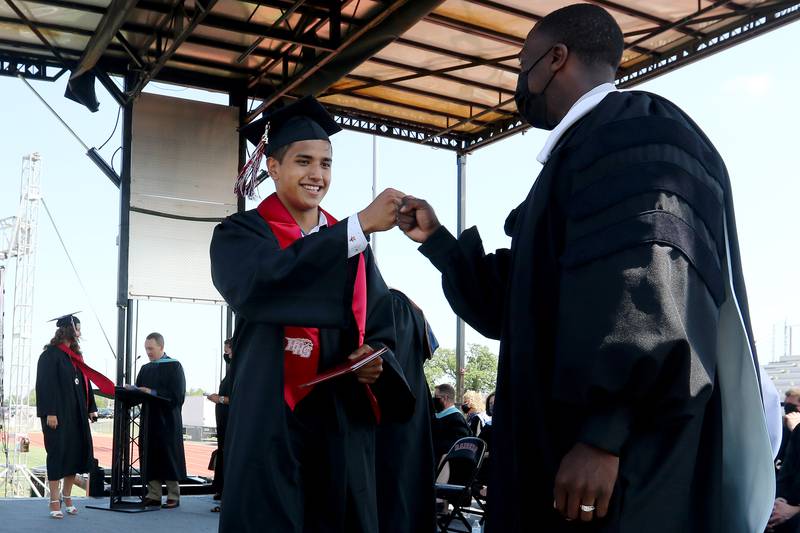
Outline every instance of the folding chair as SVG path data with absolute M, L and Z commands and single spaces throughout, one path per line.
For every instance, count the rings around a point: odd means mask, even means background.
M 457 520 L 465 526 L 466 531 L 470 531 L 471 526 L 463 513 L 470 510 L 472 501 L 472 489 L 481 466 L 486 449 L 486 444 L 483 440 L 473 437 L 467 437 L 457 440 L 447 454 L 437 470 L 437 480 L 445 467 L 449 469 L 449 474 L 446 483 L 437 483 L 435 487 L 436 497 L 443 500 L 448 504 L 443 512 L 437 516 L 437 523 L 440 532 L 444 533 L 458 531 L 450 528 L 451 523 Z M 448 506 L 452 506 L 452 510 L 447 511 Z

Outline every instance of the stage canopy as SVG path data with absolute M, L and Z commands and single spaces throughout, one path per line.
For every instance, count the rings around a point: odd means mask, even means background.
M 241 119 L 251 121 L 264 109 L 286 99 L 314 93 L 333 109 L 344 128 L 444 147 L 464 153 L 525 129 L 515 112 L 513 96 L 518 70 L 517 54 L 529 29 L 541 16 L 573 0 L 267 0 L 259 2 L 227 0 L 0 0 L 0 73 L 38 79 L 54 79 L 69 72 L 72 95 L 92 109 L 95 77 L 122 102 L 136 97 L 151 79 L 210 89 L 259 100 Z M 613 14 L 623 30 L 627 45 L 618 77 L 619 85 L 625 88 L 800 18 L 800 2 L 778 0 L 593 0 Z M 106 75 L 128 73 L 131 78 L 127 93 L 122 93 Z

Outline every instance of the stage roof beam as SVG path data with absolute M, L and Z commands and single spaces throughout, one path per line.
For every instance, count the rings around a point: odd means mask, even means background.
M 263 111 L 289 93 L 296 90 L 302 94 L 319 94 L 394 40 L 394 36 L 402 29 L 407 29 L 414 25 L 420 18 L 442 3 L 442 0 L 394 0 L 362 26 L 352 30 L 335 50 L 320 58 L 284 84 L 269 97 L 254 111 L 248 115 L 247 122 L 252 121 Z M 331 63 L 329 69 L 321 70 Z M 313 75 L 314 79 L 308 82 Z
M 72 71 L 71 79 L 74 79 L 87 72 L 92 70 L 97 63 L 124 23 L 135 6 L 138 0 L 112 0 L 97 28 L 94 32 L 78 64 Z
M 189 22 L 175 37 L 168 47 L 159 57 L 151 67 L 139 76 L 133 88 L 128 95 L 129 100 L 133 100 L 141 91 L 151 79 L 155 78 L 170 58 L 210 12 L 218 0 L 195 0 L 194 4 L 196 8 L 193 13 L 189 17 Z M 182 17 L 183 13 L 178 13 L 176 17 Z

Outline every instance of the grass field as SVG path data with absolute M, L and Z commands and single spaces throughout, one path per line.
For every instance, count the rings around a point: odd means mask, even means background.
M 24 464 L 31 470 L 46 466 L 46 452 L 43 446 L 39 446 L 32 443 L 29 448 L 29 452 L 23 455 Z M 93 435 L 110 435 L 113 429 L 112 420 L 102 420 L 91 426 Z M 4 475 L 0 479 L 0 497 L 14 496 L 10 492 L 10 487 Z M 7 463 L 4 450 L 0 447 L 0 473 L 3 469 L 2 465 Z M 86 492 L 75 485 L 72 494 L 75 496 L 84 496 Z

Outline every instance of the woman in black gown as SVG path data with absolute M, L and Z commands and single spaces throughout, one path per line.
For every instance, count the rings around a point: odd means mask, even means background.
M 74 515 L 78 512 L 71 499 L 71 493 L 76 474 L 89 472 L 93 453 L 89 421 L 97 420 L 97 406 L 85 369 L 78 341 L 80 337 L 80 323 L 76 316 L 69 315 L 57 319 L 57 329 L 53 338 L 45 348 L 38 361 L 36 384 L 37 414 L 41 419 L 47 458 L 47 471 L 50 494 L 50 518 L 63 519 L 59 494 L 59 484 L 63 480 L 62 496 L 67 514 Z

